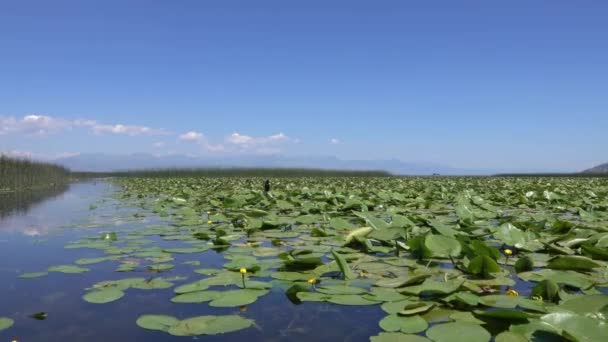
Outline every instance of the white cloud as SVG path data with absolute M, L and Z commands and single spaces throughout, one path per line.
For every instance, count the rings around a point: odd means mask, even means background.
M 237 132 L 232 133 L 232 134 L 225 138 L 225 142 L 239 147 L 245 149 L 261 147 L 278 144 L 291 141 L 289 137 L 282 133 L 280 133 L 268 136 L 258 137 L 252 137 L 247 135 L 243 135 Z
M 16 133 L 14 134 L 22 134 L 43 136 L 49 134 L 55 133 L 62 130 L 71 128 L 71 122 L 63 119 L 42 115 L 27 115 L 20 119 L 11 116 L 7 117 L 0 116 L 0 135 Z
M 182 134 L 179 136 L 179 140 L 185 141 L 198 142 L 203 141 L 204 137 L 204 135 L 202 133 L 193 131 L 189 131 L 189 132 Z
M 100 124 L 95 123 L 91 127 L 93 133 L 98 135 L 106 133 L 117 134 L 123 134 L 131 136 L 146 135 L 164 135 L 168 133 L 165 130 L 161 129 L 154 129 L 146 126 L 128 125 L 119 124 L 111 125 Z
M 335 138 L 331 138 L 330 141 L 331 144 L 339 144 L 342 142 L 339 139 Z
M 166 145 L 165 142 L 161 141 L 153 143 L 153 147 L 158 148 L 164 147 Z
M 44 136 L 62 131 L 69 130 L 80 127 L 88 128 L 91 133 L 99 135 L 107 133 L 114 134 L 122 134 L 131 136 L 146 135 L 164 135 L 168 134 L 167 130 L 135 125 L 113 124 L 105 124 L 92 120 L 85 119 L 71 120 L 43 115 L 27 115 L 22 118 L 18 119 L 13 116 L 0 116 L 0 135 L 9 134 L 23 134 L 37 136 Z
M 0 151 L 0 155 L 3 155 L 16 158 L 34 159 L 41 160 L 52 160 L 80 155 L 80 153 L 69 152 L 49 153 L 40 153 L 28 151 L 18 150 L 9 150 L 7 151 Z

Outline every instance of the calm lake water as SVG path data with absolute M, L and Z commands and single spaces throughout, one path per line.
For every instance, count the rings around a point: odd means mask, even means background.
M 138 208 L 125 207 L 112 197 L 120 192 L 119 188 L 104 180 L 72 184 L 65 189 L 56 189 L 47 194 L 21 195 L 17 205 L 8 205 L 6 201 L 17 200 L 8 196 L 0 197 L 2 212 L 0 219 L 0 316 L 12 318 L 16 323 L 10 328 L 0 332 L 0 341 L 127 341 L 182 341 L 202 339 L 206 341 L 368 341 L 370 336 L 380 333 L 378 322 L 386 315 L 379 306 L 342 306 L 326 303 L 305 303 L 295 306 L 286 297 L 282 289 L 274 287 L 270 294 L 247 306 L 244 312 L 237 308 L 214 308 L 206 304 L 175 304 L 169 301 L 174 296 L 172 288 L 157 290 L 142 290 L 128 289 L 125 296 L 117 301 L 105 304 L 91 304 L 82 299 L 85 289 L 100 281 L 152 276 L 144 271 L 123 273 L 114 271 L 119 262 L 109 261 L 85 266 L 91 271 L 81 274 L 68 274 L 52 272 L 42 278 L 28 279 L 17 278 L 20 273 L 44 271 L 50 266 L 74 263 L 76 259 L 107 256 L 102 251 L 91 249 L 63 249 L 68 242 L 109 231 L 142 229 L 147 225 L 163 223 L 157 218 L 148 216 L 144 219 L 133 217 Z M 141 314 L 163 314 L 183 318 L 212 314 L 239 314 L 255 320 L 257 327 L 217 336 L 175 337 L 162 332 L 144 330 L 134 323 Z M 175 268 L 160 275 L 164 277 L 189 276 L 187 280 L 175 282 L 176 286 L 196 280 L 201 277 L 193 277 L 192 267 L 181 263 L 197 259 L 202 264 L 196 268 L 220 268 L 226 261 L 220 252 L 208 251 L 200 254 L 173 254 Z M 149 237 L 163 247 L 179 246 L 173 242 Z M 49 315 L 44 321 L 28 317 L 36 312 L 45 312 Z

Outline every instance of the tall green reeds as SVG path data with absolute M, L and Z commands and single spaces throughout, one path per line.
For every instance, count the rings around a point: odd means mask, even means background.
M 0 192 L 7 192 L 56 186 L 68 182 L 70 175 L 70 171 L 63 167 L 49 163 L 39 162 L 23 159 L 9 157 L 4 155 L 0 155 Z

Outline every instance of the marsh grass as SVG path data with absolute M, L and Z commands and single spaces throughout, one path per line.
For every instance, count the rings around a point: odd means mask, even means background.
M 10 192 L 49 187 L 55 187 L 68 182 L 70 178 L 70 171 L 66 168 L 51 163 L 37 162 L 26 159 L 13 158 L 4 155 L 0 155 L 0 192 Z

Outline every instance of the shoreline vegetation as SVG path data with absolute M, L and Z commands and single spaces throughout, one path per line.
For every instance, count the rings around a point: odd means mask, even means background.
M 328 169 L 296 168 L 227 168 L 182 168 L 150 169 L 132 170 L 108 172 L 73 172 L 72 174 L 78 178 L 105 177 L 158 177 L 162 178 L 183 177 L 266 177 L 272 178 L 289 177 L 388 177 L 395 176 L 386 171 L 376 170 L 332 170 Z
M 50 163 L 34 161 L 28 159 L 14 158 L 3 155 L 0 155 L 0 193 L 6 193 L 19 192 L 25 190 L 35 190 L 52 187 L 56 187 L 68 183 L 71 175 L 70 170 L 64 167 Z

